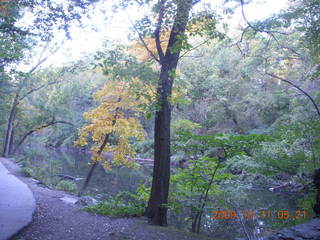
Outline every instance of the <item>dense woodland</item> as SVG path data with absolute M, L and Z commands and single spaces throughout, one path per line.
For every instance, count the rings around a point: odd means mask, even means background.
M 91 14 L 97 1 L 76 0 L 61 2 L 43 0 L 39 1 L 0 1 L 0 13 L 0 143 L 4 157 L 16 156 L 25 146 L 37 143 L 51 148 L 76 149 L 91 152 L 91 169 L 79 193 L 83 195 L 97 165 L 101 163 L 106 170 L 125 165 L 135 171 L 139 164 L 135 159 L 154 159 L 152 179 L 139 187 L 137 193 L 123 198 L 127 205 L 128 215 L 145 215 L 156 225 L 167 225 L 167 210 L 174 211 L 188 208 L 190 228 L 193 232 L 199 233 L 210 204 L 224 195 L 224 205 L 234 209 L 236 189 L 226 191 L 225 184 L 230 183 L 238 185 L 256 183 L 267 187 L 284 188 L 305 194 L 304 208 L 319 213 L 319 202 L 316 206 L 316 189 L 311 186 L 314 170 L 320 167 L 320 91 L 320 2 L 316 0 L 290 0 L 287 8 L 269 18 L 253 22 L 247 20 L 245 7 L 253 1 L 229 0 L 216 7 L 201 1 L 183 0 L 136 1 L 132 0 L 115 2 L 112 9 L 106 9 L 106 15 L 127 10 L 132 6 L 143 8 L 145 14 L 132 21 L 130 41 L 126 44 L 106 40 L 102 49 L 74 62 L 67 62 L 62 66 L 49 66 L 45 63 L 58 52 L 61 44 L 55 37 L 56 32 L 62 32 L 70 38 L 70 26 L 81 23 L 82 18 Z M 107 214 L 115 209 L 108 203 L 102 203 L 90 210 Z M 231 19 L 239 8 L 243 19 L 237 26 L 232 26 Z M 28 24 L 23 20 L 28 14 L 32 17 Z

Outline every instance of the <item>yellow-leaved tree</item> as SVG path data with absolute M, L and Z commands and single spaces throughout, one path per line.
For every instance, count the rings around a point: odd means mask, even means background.
M 129 141 L 132 137 L 138 140 L 143 140 L 144 136 L 144 131 L 137 118 L 143 109 L 139 108 L 147 101 L 142 97 L 138 97 L 130 91 L 130 84 L 125 81 L 114 81 L 108 80 L 105 84 L 102 89 L 98 91 L 93 95 L 94 99 L 100 103 L 98 107 L 88 112 L 84 113 L 84 117 L 88 122 L 88 124 L 78 130 L 78 138 L 75 144 L 81 146 L 88 145 L 88 140 L 94 143 L 91 148 L 92 154 L 92 166 L 83 185 L 78 194 L 80 196 L 87 186 L 98 163 L 103 160 L 102 165 L 107 169 L 111 169 L 111 165 L 123 165 L 131 167 L 135 164 L 135 152 Z M 113 153 L 113 158 L 103 159 L 103 153 Z M 109 141 L 111 134 L 116 140 L 114 144 Z

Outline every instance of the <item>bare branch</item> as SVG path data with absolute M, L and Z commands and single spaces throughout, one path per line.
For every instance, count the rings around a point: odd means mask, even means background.
M 41 54 L 37 64 L 27 72 L 30 74 L 32 73 L 42 64 L 51 56 L 59 50 L 62 46 L 63 45 L 61 45 L 57 47 L 49 54 L 43 58 L 42 57 L 42 56 L 49 44 L 47 44 L 44 48 Z
M 138 35 L 140 40 L 142 43 L 144 47 L 148 52 L 151 57 L 159 63 L 160 63 L 160 61 L 149 48 L 143 38 L 143 37 L 138 30 L 128 14 L 127 15 L 127 16 L 132 25 L 134 29 Z
M 238 46 L 238 48 L 240 47 L 238 45 L 242 42 L 245 34 L 249 29 L 251 27 L 247 26 L 247 27 L 243 29 L 240 39 L 241 40 L 238 40 L 235 44 L 234 42 L 231 46 L 230 44 L 230 47 L 237 46 Z
M 181 55 L 179 58 L 180 59 L 190 52 L 194 50 L 207 43 L 211 40 L 209 39 L 206 40 L 199 44 L 187 51 L 182 54 Z
M 59 82 L 61 82 L 61 79 L 60 81 L 56 79 L 59 79 L 64 72 L 64 70 L 62 70 L 54 81 L 53 81 L 46 83 L 43 84 L 38 87 L 34 88 L 30 90 L 21 97 L 20 96 L 19 101 L 23 100 L 26 97 L 34 92 L 35 92 L 45 87 L 55 84 Z
M 243 18 L 250 28 L 252 28 L 254 31 L 264 33 L 262 32 L 267 33 L 269 34 L 275 38 L 274 35 L 274 33 L 282 34 L 283 35 L 287 35 L 286 33 L 277 31 L 263 30 L 259 29 L 254 26 L 247 20 L 244 10 L 244 1 L 242 0 L 240 0 L 241 6 L 241 10 Z
M 242 0 L 240 0 L 241 6 L 241 10 L 243 18 L 249 27 L 255 31 L 255 32 L 266 33 L 270 35 L 277 43 L 280 47 L 284 48 L 291 51 L 301 57 L 302 56 L 293 49 L 282 45 L 278 40 L 274 34 L 276 33 L 279 34 L 284 35 L 288 35 L 287 33 L 276 31 L 266 30 L 262 30 L 254 26 L 250 23 L 246 17 L 244 10 L 244 1 Z M 247 31 L 245 30 L 242 35 L 241 38 L 237 43 L 233 44 L 234 45 L 238 44 L 242 41 L 244 33 Z

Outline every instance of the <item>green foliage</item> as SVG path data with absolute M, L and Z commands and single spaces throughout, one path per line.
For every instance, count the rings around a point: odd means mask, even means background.
M 90 207 L 85 209 L 89 212 L 96 213 L 100 215 L 106 215 L 116 217 L 140 216 L 141 216 L 145 209 L 150 193 L 150 188 L 148 188 L 142 183 L 137 189 L 135 195 L 129 192 L 123 191 L 119 192 L 116 196 L 110 198 L 106 201 Z
M 212 197 L 219 195 L 221 192 L 217 184 L 219 181 L 229 179 L 233 176 L 232 175 L 221 171 L 224 167 L 218 158 L 212 158 L 204 156 L 196 160 L 189 161 L 190 165 L 184 169 L 179 169 L 177 174 L 171 177 L 173 188 L 171 191 L 169 199 L 169 207 L 178 213 L 183 209 L 191 212 L 190 217 L 191 223 L 191 232 L 200 233 L 202 215 L 207 211 L 207 205 L 210 201 Z
M 0 2 L 0 10 L 1 8 L 0 15 L 0 73 L 5 70 L 3 67 L 11 63 L 21 60 L 23 55 L 23 51 L 29 46 L 31 46 L 31 41 L 27 41 L 30 34 L 30 32 L 16 26 L 17 21 L 22 17 L 19 11 L 20 5 L 16 2 L 7 1 L 9 2 Z
M 221 171 L 225 167 L 219 162 L 218 158 L 212 158 L 204 156 L 196 160 L 190 160 L 187 168 L 182 169 L 178 169 L 178 173 L 171 177 L 172 184 L 174 189 L 171 194 L 171 198 L 183 204 L 181 205 L 175 202 L 173 206 L 178 210 L 182 207 L 187 207 L 191 208 L 196 211 L 201 211 L 200 207 L 202 203 L 205 194 L 208 190 L 208 196 L 214 196 L 220 193 L 220 191 L 217 184 L 213 184 L 221 180 L 230 179 L 233 175 L 222 171 Z
M 250 153 L 254 149 L 260 147 L 263 142 L 273 141 L 273 138 L 267 135 L 263 134 L 236 135 L 220 134 L 206 135 L 202 136 L 193 134 L 188 131 L 178 131 L 177 136 L 174 147 L 175 150 L 183 150 L 187 154 L 207 154 L 211 152 L 215 147 L 223 151 L 224 158 L 230 158 L 236 155 L 242 155 Z
M 254 156 L 257 160 L 270 167 L 269 170 L 272 173 L 281 172 L 285 172 L 293 175 L 297 174 L 299 169 L 306 158 L 303 152 L 299 152 L 289 153 L 288 149 L 286 144 L 280 141 L 272 143 L 265 143 L 263 147 L 258 151 L 256 152 Z
M 191 121 L 187 119 L 179 119 L 175 121 L 174 121 L 171 126 L 172 126 L 174 132 L 175 131 L 182 130 L 193 131 L 197 129 L 201 128 L 201 125 L 197 123 Z
M 320 29 L 319 16 L 320 18 L 320 2 L 316 0 L 292 0 L 291 7 L 284 12 L 273 18 L 272 20 L 280 25 L 285 27 L 294 26 L 295 29 L 301 32 L 304 32 L 303 37 L 299 40 L 303 43 L 309 48 L 312 55 L 316 61 L 319 61 L 320 45 L 319 39 Z
M 154 143 L 153 139 L 148 138 L 143 141 L 135 141 L 134 144 L 134 148 L 137 153 L 142 158 L 152 158 L 153 156 L 154 147 Z
M 70 192 L 76 192 L 78 189 L 77 185 L 74 182 L 66 180 L 63 180 L 59 182 L 55 187 L 58 191 L 59 190 Z
M 245 155 L 236 155 L 232 157 L 227 159 L 226 164 L 227 169 L 232 173 L 236 174 L 255 173 L 257 174 L 262 173 L 268 175 L 269 171 L 267 166 L 260 162 L 256 161 L 253 157 Z
M 280 170 L 291 172 L 292 175 L 298 172 L 303 173 L 307 173 L 311 172 L 316 168 L 320 166 L 320 153 L 319 149 L 320 145 L 320 120 L 299 120 L 291 119 L 285 123 L 282 122 L 274 127 L 274 136 L 280 139 L 274 145 L 264 146 L 264 151 L 265 155 L 261 157 L 262 161 L 268 162 L 269 160 L 271 165 Z
M 28 167 L 23 167 L 21 170 L 24 175 L 24 176 L 28 177 L 32 177 L 36 175 L 35 174 L 33 170 L 34 169 L 32 169 Z

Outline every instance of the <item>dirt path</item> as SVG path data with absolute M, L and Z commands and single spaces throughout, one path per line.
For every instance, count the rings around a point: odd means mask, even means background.
M 18 240 L 103 240 L 111 239 L 114 240 L 134 239 L 145 240 L 174 240 L 208 239 L 196 235 L 183 232 L 170 228 L 159 227 L 148 225 L 144 218 L 113 218 L 91 214 L 84 211 L 78 205 L 68 204 L 60 200 L 60 198 L 69 195 L 64 192 L 53 190 L 39 186 L 34 180 L 22 176 L 18 166 L 9 160 L 3 160 L 2 163 L 15 175 L 28 185 L 35 197 L 37 206 L 33 218 L 33 222 L 13 239 Z

